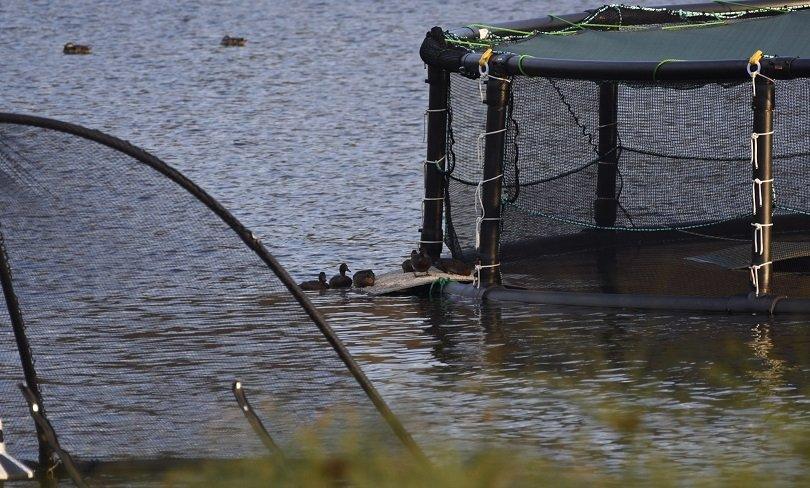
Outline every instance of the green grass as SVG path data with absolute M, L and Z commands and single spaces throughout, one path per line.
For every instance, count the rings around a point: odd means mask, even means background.
M 657 454 L 657 447 L 635 441 L 644 427 L 635 408 L 605 409 L 594 413 L 605 425 L 626 436 L 624 448 L 632 455 L 619 467 L 608 468 L 594 458 L 593 453 L 583 451 L 582 456 L 566 462 L 554 461 L 518 450 L 488 446 L 463 454 L 449 446 L 427 446 L 432 465 L 426 466 L 402 450 L 392 450 L 380 444 L 363 442 L 367 435 L 346 435 L 337 448 L 328 452 L 320 447 L 319 437 L 314 430 L 301 434 L 294 452 L 287 460 L 257 460 L 205 466 L 199 469 L 181 469 L 168 472 L 159 481 L 166 487 L 195 486 L 228 486 L 251 487 L 280 486 L 319 487 L 328 486 L 387 487 L 502 487 L 547 486 L 572 487 L 591 486 L 720 487 L 810 486 L 810 431 L 783 424 L 778 416 L 762 427 L 786 446 L 781 456 L 788 452 L 798 469 L 788 475 L 769 466 L 767 456 L 742 465 L 733 459 L 734 445 L 723 452 L 703 452 L 694 454 L 704 460 L 702 469 L 698 470 Z

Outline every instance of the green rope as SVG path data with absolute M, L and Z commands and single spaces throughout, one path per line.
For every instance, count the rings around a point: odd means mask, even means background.
M 559 30 L 561 31 L 540 32 L 540 34 L 550 36 L 555 36 L 574 35 L 579 33 L 579 31 L 573 30 Z
M 446 42 L 453 44 L 468 46 L 474 48 L 491 47 L 492 44 L 488 43 L 481 43 L 463 40 L 459 39 L 447 38 Z
M 430 286 L 428 296 L 432 298 L 433 294 L 434 286 L 438 286 L 439 296 L 441 296 L 446 285 L 454 281 L 448 278 L 442 277 L 432 282 Z
M 694 24 L 682 24 L 667 26 L 663 26 L 661 30 L 677 30 L 693 28 L 698 28 L 714 26 L 719 25 L 724 25 L 727 23 L 722 20 L 716 20 L 718 21 L 713 21 Z
M 523 59 L 527 57 L 531 57 L 533 56 L 523 54 L 519 56 L 517 64 L 518 69 L 521 74 L 525 76 L 528 76 L 526 72 L 524 71 L 523 66 Z
M 755 6 L 747 4 L 725 0 L 711 0 L 715 3 L 723 5 L 729 5 L 747 7 L 755 7 L 751 10 L 767 11 L 781 13 L 786 13 L 792 10 L 792 8 L 787 6 L 780 8 L 773 8 L 765 6 Z
M 465 27 L 472 28 L 484 28 L 494 32 L 504 32 L 516 34 L 524 36 L 529 36 L 535 33 L 532 31 L 524 31 L 494 26 L 483 24 L 470 24 Z
M 553 15 L 548 15 L 551 19 L 558 20 L 568 24 L 573 27 L 575 27 L 579 29 L 584 29 L 584 27 L 579 23 L 575 23 L 561 17 Z
M 661 61 L 656 65 L 656 66 L 653 72 L 652 77 L 652 81 L 656 81 L 657 74 L 660 68 L 664 65 L 668 63 L 675 62 L 680 62 L 685 60 L 675 59 L 666 59 Z
M 625 26 L 614 24 L 609 24 L 587 23 L 583 23 L 579 25 L 583 28 L 592 28 L 615 29 L 620 29 L 625 28 L 630 29 L 637 28 L 642 26 Z

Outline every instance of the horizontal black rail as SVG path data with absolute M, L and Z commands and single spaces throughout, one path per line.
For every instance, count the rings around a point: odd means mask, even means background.
M 503 74 L 570 79 L 622 81 L 737 81 L 751 80 L 747 70 L 749 60 L 675 61 L 658 62 L 654 61 L 629 62 L 621 61 L 591 61 L 538 58 L 513 54 L 500 54 L 489 59 L 490 70 Z M 810 78 L 810 59 L 796 58 L 768 58 L 761 61 L 761 74 L 776 79 Z M 477 74 L 482 53 L 468 53 L 461 56 L 458 72 L 473 73 Z
M 484 300 L 506 301 L 535 304 L 586 307 L 681 311 L 721 313 L 798 314 L 810 314 L 810 299 L 775 296 L 764 296 L 742 295 L 727 297 L 702 297 L 657 295 L 563 292 L 520 289 L 498 286 L 486 288 L 478 288 L 473 285 L 451 282 L 442 288 L 445 294 Z

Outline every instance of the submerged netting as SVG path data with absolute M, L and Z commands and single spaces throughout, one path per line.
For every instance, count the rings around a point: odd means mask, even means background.
M 594 211 L 597 189 L 600 86 L 598 82 L 513 76 L 504 163 L 501 265 L 504 284 L 563 291 L 722 296 L 748 292 L 751 243 L 752 186 L 750 141 L 752 130 L 751 83 L 618 83 L 618 131 L 617 218 L 614 226 L 597 225 Z M 810 201 L 808 164 L 810 144 L 806 128 L 810 115 L 810 84 L 802 80 L 776 82 L 774 153 L 775 204 L 774 247 L 775 272 L 773 294 L 810 297 Z M 450 130 L 448 145 L 452 171 L 447 178 L 446 243 L 456 257 L 475 259 L 475 191 L 482 175 L 478 136 L 485 131 L 486 107 L 481 101 L 477 81 L 452 73 L 449 98 Z
M 230 391 L 232 380 L 242 380 L 254 406 L 277 442 L 287 445 L 299 429 L 313 426 L 316 420 L 333 418 L 323 429 L 341 432 L 350 425 L 390 434 L 368 399 L 311 319 L 272 270 L 262 261 L 219 216 L 171 179 L 126 153 L 67 132 L 25 125 L 0 118 L 0 227 L 35 364 L 45 407 L 64 448 L 81 459 L 230 458 L 256 456 L 268 453 L 243 417 Z M 3 313 L 0 358 L 5 373 L 0 381 L 0 405 L 10 451 L 24 459 L 35 459 L 37 446 L 32 422 L 16 384 L 24 380 L 8 317 Z

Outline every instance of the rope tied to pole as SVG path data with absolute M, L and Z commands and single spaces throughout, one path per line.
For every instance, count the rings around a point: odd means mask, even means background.
M 434 165 L 439 173 L 442 175 L 449 175 L 453 172 L 455 165 L 451 159 L 449 161 L 446 154 L 439 159 L 434 161 L 425 159 L 423 161 L 423 171 L 427 171 L 427 165 Z M 448 162 L 448 161 L 452 162 L 446 170 L 443 167 L 443 163 Z
M 763 228 L 767 227 L 771 227 L 774 225 L 772 224 L 753 223 L 751 224 L 754 228 L 754 251 L 760 255 L 762 255 L 764 250 L 764 239 Z
M 483 203 L 482 188 L 485 183 L 491 182 L 503 177 L 503 173 L 496 176 L 479 182 L 476 188 L 475 195 L 475 210 L 477 215 L 476 220 L 475 245 L 476 249 L 480 247 L 480 238 L 481 226 L 484 221 L 498 221 L 502 219 L 499 217 L 486 217 L 485 211 Z
M 758 296 L 760 295 L 759 280 L 759 270 L 764 267 L 773 264 L 769 261 L 758 265 L 752 265 L 749 267 L 751 280 L 753 285 L 755 289 L 755 295 Z
M 764 180 L 758 178 L 754 178 L 752 185 L 752 193 L 753 213 L 755 216 L 757 207 L 762 207 L 763 203 L 763 198 L 762 185 L 765 183 L 773 183 L 774 179 L 772 178 Z
M 751 162 L 755 176 L 752 180 L 752 210 L 755 217 L 764 204 L 763 185 L 767 183 L 773 184 L 774 178 L 768 173 L 763 174 L 759 173 L 759 137 L 764 136 L 770 136 L 774 135 L 774 130 L 767 132 L 752 132 L 750 140 Z M 761 50 L 756 50 L 749 59 L 746 68 L 748 74 L 751 78 L 752 88 L 752 98 L 757 111 L 757 77 L 761 77 L 775 84 L 775 80 L 762 74 L 762 68 L 761 61 L 765 56 Z M 753 255 L 765 256 L 765 242 L 764 229 L 768 227 L 774 227 L 767 217 L 766 222 L 760 221 L 751 224 L 754 229 L 753 238 Z M 750 267 L 750 278 L 756 297 L 761 294 L 760 269 L 772 264 L 772 260 L 758 264 L 752 263 Z M 763 129 L 755 125 L 754 129 Z M 770 256 L 766 256 L 761 259 L 766 259 Z M 766 166 L 765 170 L 770 171 Z
M 481 269 L 488 268 L 492 268 L 499 267 L 501 263 L 497 263 L 489 265 L 482 265 L 479 263 L 475 265 L 474 272 L 474 283 L 476 288 L 480 289 L 480 284 L 481 282 L 480 277 L 480 273 Z
M 444 201 L 444 197 L 425 197 L 422 200 L 421 207 L 423 218 L 424 221 L 425 203 L 427 201 Z M 443 244 L 443 241 L 419 240 L 417 244 Z
M 434 113 L 446 112 L 447 111 L 446 107 L 441 109 L 426 109 L 424 113 L 423 120 L 423 143 L 427 142 L 427 129 L 429 114 Z
M 476 148 L 477 152 L 477 160 L 479 167 L 483 166 L 484 140 L 487 136 L 505 132 L 508 130 L 506 128 L 501 129 L 489 132 L 485 132 L 478 135 Z
M 499 218 L 486 218 L 483 202 L 482 189 L 484 184 L 498 179 L 504 177 L 502 173 L 489 179 L 479 181 L 476 187 L 474 204 L 477 216 L 476 221 L 475 246 L 476 248 L 480 247 L 480 232 L 482 222 L 486 220 L 502 220 Z M 506 132 L 507 128 L 481 133 L 477 139 L 477 158 L 479 167 L 483 167 L 484 140 L 487 136 Z
M 484 87 L 488 79 L 494 79 L 505 82 L 510 83 L 512 79 L 494 76 L 490 74 L 489 61 L 493 54 L 492 48 L 488 48 L 481 56 L 478 67 L 479 75 L 479 80 L 478 85 L 480 98 L 483 103 L 486 100 Z
M 752 132 L 750 145 L 751 151 L 751 158 L 750 163 L 753 165 L 755 169 L 759 169 L 757 152 L 758 146 L 758 138 L 762 136 L 773 135 L 774 131 L 764 133 L 760 133 Z
M 775 80 L 762 74 L 761 71 L 761 61 L 765 56 L 761 50 L 757 50 L 749 59 L 746 68 L 748 73 L 752 80 L 753 94 L 756 97 L 756 77 L 759 76 L 764 78 L 772 82 L 775 82 Z

